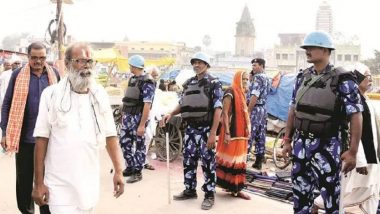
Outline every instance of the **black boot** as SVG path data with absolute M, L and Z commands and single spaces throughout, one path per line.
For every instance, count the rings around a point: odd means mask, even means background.
M 131 175 L 131 177 L 125 182 L 130 183 L 134 183 L 142 180 L 142 175 L 141 171 L 137 171 L 135 172 Z
M 133 169 L 131 168 L 125 168 L 127 169 L 123 170 L 123 176 L 126 177 L 131 176 L 133 173 Z
M 206 193 L 205 197 L 201 205 L 201 209 L 206 210 L 208 210 L 212 208 L 215 202 L 215 200 L 214 193 L 212 192 L 210 193 Z
M 197 198 L 197 195 L 196 190 L 184 190 L 184 191 L 177 195 L 174 195 L 173 198 L 175 200 L 180 200 L 195 199 Z
M 264 157 L 261 155 L 257 155 L 256 158 L 255 163 L 251 166 L 254 168 L 260 170 L 262 169 L 262 164 Z

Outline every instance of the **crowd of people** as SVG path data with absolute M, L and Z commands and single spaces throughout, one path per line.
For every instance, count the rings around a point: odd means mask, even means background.
M 34 213 L 34 201 L 39 205 L 40 213 L 93 213 L 99 197 L 99 148 L 105 146 L 114 167 L 113 185 L 115 198 L 123 194 L 125 181 L 130 184 L 143 180 L 143 169 L 156 169 L 147 160 L 148 147 L 157 125 L 151 109 L 157 107 L 155 95 L 165 90 L 178 91 L 175 81 L 168 85 L 160 80 L 158 68 L 154 67 L 146 72 L 145 59 L 139 55 L 132 55 L 128 60 L 131 74 L 123 100 L 121 133 L 118 139 L 107 92 L 94 81 L 94 61 L 91 48 L 85 43 L 75 43 L 66 48 L 65 57 L 66 76 L 60 76 L 56 69 L 46 63 L 46 48 L 43 43 L 35 42 L 28 46 L 28 61 L 23 67 L 19 58 L 6 59 L 3 63 L 4 71 L 0 77 L 1 124 L 2 134 L 1 146 L 7 153 L 16 153 L 16 194 L 18 208 L 21 213 Z M 283 145 L 283 154 L 292 157 L 292 178 L 294 201 L 294 213 L 317 213 L 319 208 L 329 213 L 339 213 L 341 199 L 345 206 L 361 202 L 364 213 L 376 213 L 379 200 L 380 186 L 378 113 L 365 94 L 372 85 L 371 73 L 368 68 L 358 68 L 353 71 L 347 71 L 332 64 L 329 59 L 334 46 L 330 36 L 323 32 L 312 32 L 306 36 L 301 48 L 305 49 L 307 61 L 312 66 L 298 72 L 290 104 Z M 197 167 L 200 159 L 204 177 L 202 210 L 210 210 L 215 204 L 216 185 L 232 196 L 250 200 L 250 196 L 242 191 L 246 183 L 247 156 L 254 147 L 255 161 L 251 167 L 261 171 L 265 153 L 267 116 L 266 103 L 271 84 L 270 79 L 265 72 L 265 59 L 253 58 L 251 71 L 239 70 L 235 72 L 231 86 L 224 91 L 219 80 L 208 72 L 211 66 L 209 55 L 199 51 L 190 59 L 195 75 L 184 83 L 178 105 L 160 120 L 160 126 L 164 126 L 174 116 L 180 114 L 185 128 L 183 159 L 184 191 L 173 196 L 173 200 L 184 200 L 197 198 Z M 314 200 L 314 189 L 319 189 L 321 195 Z

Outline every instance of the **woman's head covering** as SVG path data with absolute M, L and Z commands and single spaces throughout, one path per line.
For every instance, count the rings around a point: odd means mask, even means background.
M 248 109 L 246 103 L 246 98 L 243 86 L 243 75 L 247 72 L 245 71 L 240 70 L 235 73 L 233 80 L 231 88 L 233 92 L 233 102 L 230 104 L 234 105 L 234 111 L 231 113 L 234 114 L 235 121 L 231 121 L 229 122 L 234 123 L 236 131 L 236 137 L 249 137 L 248 135 L 250 128 L 250 120 L 248 114 Z M 226 127 L 222 127 L 219 139 L 223 142 L 225 130 Z
M 240 70 L 236 72 L 234 76 L 232 84 L 232 88 L 235 88 L 243 90 L 243 84 L 242 80 L 244 73 L 247 73 L 244 71 Z

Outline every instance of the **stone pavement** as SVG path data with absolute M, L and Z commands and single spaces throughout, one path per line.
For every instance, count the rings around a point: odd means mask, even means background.
M 110 171 L 112 165 L 105 150 L 101 150 L 101 181 L 100 200 L 96 208 L 96 213 L 103 214 L 125 213 L 130 214 L 172 214 L 176 213 L 187 214 L 208 213 L 249 214 L 253 213 L 257 214 L 272 213 L 270 214 L 292 213 L 292 205 L 250 194 L 252 199 L 248 201 L 241 199 L 232 197 L 224 192 L 219 188 L 217 188 L 215 207 L 209 211 L 204 211 L 200 209 L 203 198 L 203 194 L 200 188 L 203 183 L 203 178 L 200 164 L 198 168 L 198 199 L 183 201 L 171 201 L 170 206 L 168 203 L 168 184 L 167 179 L 166 162 L 162 162 L 157 160 L 151 160 L 151 164 L 156 167 L 156 171 L 143 170 L 143 181 L 133 184 L 125 184 L 125 194 L 117 199 L 113 198 L 112 193 L 113 189 L 112 180 L 112 175 Z M 17 209 L 15 191 L 15 167 L 14 158 L 0 154 L 0 214 L 14 214 L 19 213 Z M 181 158 L 179 158 L 170 164 L 171 183 L 171 196 L 180 192 L 184 189 Z

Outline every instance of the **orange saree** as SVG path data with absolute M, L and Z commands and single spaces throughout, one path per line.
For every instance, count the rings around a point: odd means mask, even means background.
M 216 155 L 216 163 L 217 185 L 231 192 L 237 193 L 244 188 L 246 169 L 246 164 L 247 146 L 250 126 L 250 122 L 247 109 L 245 95 L 242 82 L 243 71 L 238 71 L 235 75 L 232 85 L 233 86 L 226 90 L 223 100 L 230 98 L 231 102 L 229 108 L 224 110 L 228 110 L 228 117 L 223 116 L 222 121 L 222 125 L 217 146 Z M 230 142 L 225 141 L 226 134 L 230 133 Z M 225 120 L 228 120 L 228 128 L 225 124 Z M 223 106 L 224 109 L 227 106 Z

